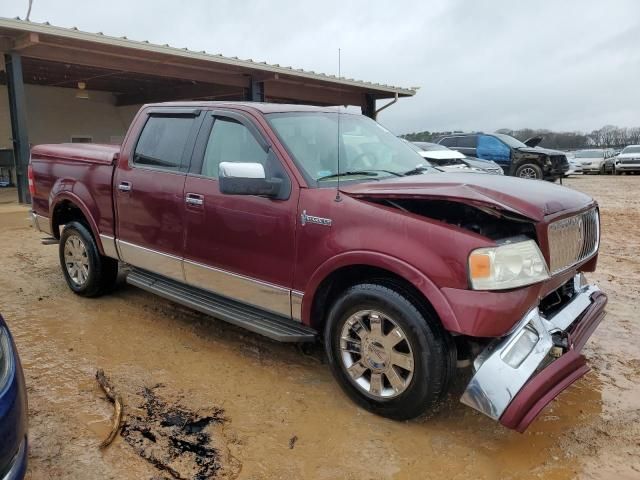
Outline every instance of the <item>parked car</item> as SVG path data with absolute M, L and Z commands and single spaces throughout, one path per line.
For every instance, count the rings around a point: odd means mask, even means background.
M 24 478 L 26 472 L 28 447 L 27 442 L 27 396 L 22 369 L 16 348 L 4 319 L 0 316 L 0 478 L 4 480 L 18 480 Z
M 583 173 L 595 173 L 602 174 L 606 173 L 605 161 L 608 159 L 613 157 L 613 150 L 609 149 L 586 149 L 584 150 L 580 150 L 576 152 L 576 159 L 580 161 L 582 164 Z
M 563 176 L 570 168 L 564 152 L 540 148 L 533 143 L 528 145 L 508 135 L 502 134 L 468 133 L 470 134 L 452 134 L 440 138 L 437 143 L 459 151 L 468 156 L 496 162 L 504 170 L 505 174 L 522 178 L 554 180 Z
M 629 145 L 622 150 L 618 156 L 614 158 L 613 173 L 618 174 L 640 172 L 640 145 Z
M 573 174 L 582 173 L 582 162 L 575 158 L 575 152 L 566 152 L 565 154 L 569 163 L 569 170 L 565 174 L 565 178 Z
M 456 171 L 463 167 L 478 172 L 503 175 L 504 172 L 500 166 L 491 160 L 482 160 L 475 158 L 469 157 L 455 150 L 452 150 L 442 145 L 426 142 L 410 142 L 421 156 L 440 168 L 446 171 Z
M 119 260 L 128 266 L 128 283 L 281 342 L 323 341 L 331 370 L 344 391 L 361 407 L 392 419 L 411 419 L 432 408 L 448 390 L 459 362 L 473 364 L 473 373 L 461 401 L 509 427 L 523 431 L 549 401 L 588 370 L 580 350 L 603 317 L 607 297 L 597 286 L 586 283 L 584 273 L 596 269 L 599 241 L 599 213 L 597 203 L 587 195 L 557 185 L 487 174 L 440 173 L 427 166 L 416 152 L 372 119 L 327 108 L 263 103 L 182 102 L 144 106 L 133 121 L 122 146 L 75 144 L 33 146 L 29 172 L 35 227 L 58 239 L 62 272 L 71 291 L 86 297 L 106 293 L 116 280 Z
M 4 188 L 9 187 L 11 186 L 11 182 L 9 179 L 1 178 L 0 179 L 0 188 Z

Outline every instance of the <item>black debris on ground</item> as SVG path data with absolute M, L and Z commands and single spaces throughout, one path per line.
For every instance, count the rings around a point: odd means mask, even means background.
M 144 400 L 141 406 L 142 414 L 128 417 L 122 428 L 121 435 L 127 443 L 133 447 L 137 453 L 164 473 L 181 480 L 201 480 L 215 478 L 221 468 L 219 452 L 213 445 L 211 435 L 207 427 L 225 422 L 224 411 L 216 406 L 196 413 L 178 404 L 170 404 L 160 398 L 156 392 L 160 385 L 150 388 L 145 387 L 141 393 Z

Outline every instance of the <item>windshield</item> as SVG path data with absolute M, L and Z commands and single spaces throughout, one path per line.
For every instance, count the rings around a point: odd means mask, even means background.
M 413 148 L 380 125 L 367 117 L 359 115 L 324 112 L 288 112 L 267 114 L 268 121 L 308 179 L 319 185 L 331 181 L 343 176 L 349 180 L 370 180 L 393 176 L 402 175 L 421 166 L 421 172 L 428 173 L 438 171 L 425 165 L 425 161 Z M 338 145 L 340 149 L 340 169 L 338 173 Z M 340 124 L 340 136 L 338 136 L 338 120 Z
M 575 158 L 604 158 L 604 152 L 600 150 L 584 150 L 586 151 L 582 151 L 576 152 Z
M 520 141 L 515 138 L 505 134 L 493 134 L 494 136 L 513 148 L 528 148 L 527 145 Z
M 628 146 L 623 149 L 621 153 L 624 154 L 626 154 L 633 153 L 631 154 L 640 153 L 640 146 Z

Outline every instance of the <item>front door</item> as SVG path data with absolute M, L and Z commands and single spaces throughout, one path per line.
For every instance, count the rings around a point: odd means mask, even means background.
M 191 153 L 200 120 L 199 111 L 170 112 L 164 111 L 154 112 L 137 119 L 137 123 L 145 123 L 138 138 L 129 140 L 119 161 L 114 180 L 117 245 L 121 259 L 127 263 L 168 277 L 183 281 L 182 259 L 184 239 L 184 186 Z
M 270 143 L 248 115 L 231 111 L 218 110 L 208 113 L 201 128 L 184 191 L 186 234 L 184 256 L 184 269 L 187 283 L 245 303 L 269 310 L 287 317 L 291 317 L 290 291 L 293 276 L 296 215 L 298 190 L 291 187 L 291 181 L 281 161 L 270 147 Z M 218 182 L 218 167 L 221 162 L 239 162 L 262 163 L 268 176 L 282 177 L 286 198 L 278 199 L 247 195 L 227 195 L 220 193 Z

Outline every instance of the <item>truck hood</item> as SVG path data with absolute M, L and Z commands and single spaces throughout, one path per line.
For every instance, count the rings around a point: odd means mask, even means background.
M 619 159 L 631 159 L 635 158 L 640 159 L 640 153 L 621 153 L 616 156 Z
M 483 207 L 488 207 L 518 214 L 535 221 L 542 221 L 545 216 L 568 210 L 578 210 L 594 203 L 592 198 L 584 194 L 549 182 L 494 175 L 472 175 L 461 173 L 449 173 L 445 174 L 427 174 L 382 180 L 377 182 L 368 182 L 341 186 L 340 191 L 347 195 L 357 198 L 419 198 L 457 201 Z
M 521 147 L 516 149 L 521 152 L 540 154 L 551 155 L 565 155 L 565 153 L 561 151 L 549 149 L 538 147 Z
M 535 136 L 530 138 L 529 138 L 523 142 L 523 143 L 529 147 L 536 147 L 541 143 L 544 138 L 543 136 Z

